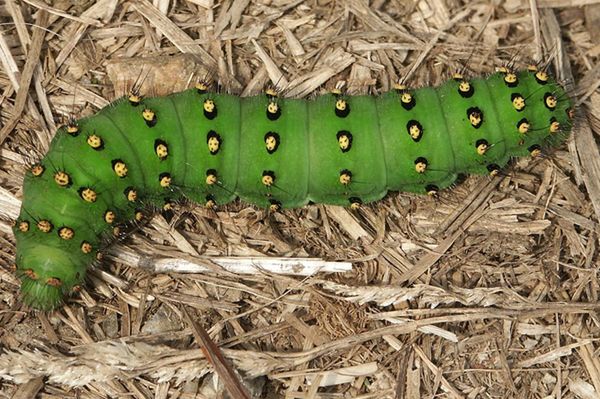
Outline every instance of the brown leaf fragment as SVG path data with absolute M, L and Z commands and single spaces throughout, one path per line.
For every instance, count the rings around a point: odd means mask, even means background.
M 191 328 L 196 341 L 201 347 L 201 349 L 206 358 L 214 368 L 216 372 L 222 380 L 226 389 L 233 398 L 246 399 L 250 399 L 249 393 L 239 380 L 231 366 L 224 357 L 220 349 L 212 340 L 206 331 L 192 319 L 186 310 L 182 308 L 182 312 Z

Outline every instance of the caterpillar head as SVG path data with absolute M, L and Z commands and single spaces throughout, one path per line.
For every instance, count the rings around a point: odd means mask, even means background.
M 21 248 L 17 256 L 17 273 L 21 280 L 21 295 L 24 303 L 34 308 L 44 310 L 51 310 L 61 306 L 64 297 L 76 289 L 82 281 L 87 267 L 87 262 L 79 262 L 65 250 L 59 248 L 38 244 L 34 245 L 27 243 L 23 243 L 25 247 L 29 246 L 31 248 Z

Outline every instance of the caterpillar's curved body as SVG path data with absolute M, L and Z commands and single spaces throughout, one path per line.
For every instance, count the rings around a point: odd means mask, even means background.
M 14 229 L 17 239 L 17 262 L 24 300 L 34 307 L 48 309 L 57 306 L 64 295 L 82 283 L 87 268 L 101 244 L 120 223 L 142 218 L 142 210 L 185 198 L 211 206 L 227 203 L 237 197 L 262 207 L 299 207 L 311 202 L 353 206 L 380 199 L 390 190 L 433 194 L 452 184 L 460 173 L 496 174 L 513 156 L 536 155 L 546 145 L 560 144 L 571 127 L 570 102 L 563 88 L 543 72 L 533 68 L 517 73 L 505 70 L 485 78 L 466 80 L 458 76 L 437 88 L 399 89 L 377 96 L 348 97 L 330 93 L 311 100 L 277 98 L 274 93 L 246 98 L 225 94 L 208 93 L 203 86 L 166 97 L 141 99 L 135 96 L 118 100 L 94 115 L 59 129 L 46 157 L 26 174 L 21 214 Z

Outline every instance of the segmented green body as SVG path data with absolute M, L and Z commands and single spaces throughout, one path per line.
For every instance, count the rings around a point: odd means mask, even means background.
M 115 225 L 140 218 L 144 209 L 184 198 L 212 206 L 226 203 L 238 197 L 257 206 L 299 207 L 311 202 L 353 206 L 382 198 L 390 190 L 433 194 L 452 184 L 460 173 L 494 174 L 514 156 L 537 154 L 543 146 L 560 144 L 570 129 L 570 102 L 563 88 L 545 74 L 532 69 L 514 74 L 507 71 L 468 81 L 459 76 L 436 88 L 427 87 L 412 91 L 401 87 L 380 96 L 345 96 L 330 93 L 311 100 L 277 98 L 272 94 L 244 98 L 192 89 L 166 97 L 119 99 L 93 116 L 59 129 L 46 156 L 25 177 L 22 211 L 16 226 L 18 269 L 23 281 L 22 290 L 25 301 L 35 307 L 45 309 L 56 307 L 64 295 L 79 285 L 103 240 L 115 233 Z

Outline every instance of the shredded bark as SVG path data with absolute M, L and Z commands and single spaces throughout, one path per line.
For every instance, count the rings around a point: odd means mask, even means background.
M 431 0 L 397 1 L 369 0 L 181 0 L 116 0 L 78 1 L 6 0 L 0 4 L 0 374 L 0 398 L 58 397 L 65 398 L 216 398 L 225 395 L 224 385 L 196 343 L 186 312 L 213 346 L 235 370 L 226 374 L 255 398 L 547 398 L 600 398 L 598 246 L 600 203 L 600 155 L 597 142 L 600 131 L 600 0 Z M 568 86 L 578 105 L 575 130 L 567 143 L 540 160 L 521 159 L 497 178 L 471 177 L 435 199 L 396 193 L 357 211 L 319 204 L 273 214 L 238 201 L 214 211 L 186 203 L 176 207 L 171 218 L 158 215 L 111 249 L 103 261 L 91 269 L 84 289 L 59 310 L 46 314 L 28 310 L 19 300 L 19 283 L 13 272 L 15 247 L 11 226 L 19 211 L 25 169 L 45 154 L 55 130 L 71 116 L 89 116 L 134 87 L 147 95 L 163 95 L 189 87 L 199 80 L 210 80 L 223 91 L 248 96 L 273 86 L 285 96 L 309 98 L 340 86 L 351 94 L 379 94 L 399 81 L 413 87 L 439 84 L 458 70 L 469 76 L 485 75 L 506 64 L 523 67 L 532 62 L 545 65 Z

